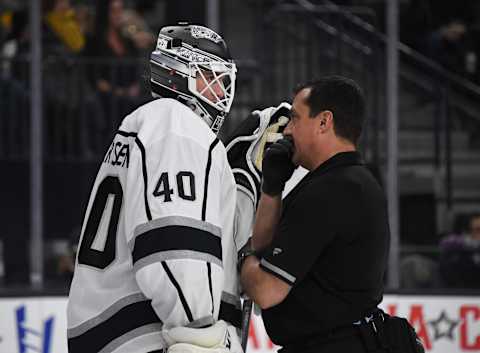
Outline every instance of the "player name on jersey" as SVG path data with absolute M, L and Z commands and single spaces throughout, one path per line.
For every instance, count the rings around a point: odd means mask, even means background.
M 130 147 L 128 143 L 126 144 L 115 139 L 114 139 L 107 152 L 103 161 L 103 163 L 110 164 L 114 166 L 119 166 L 128 168 L 129 166 Z

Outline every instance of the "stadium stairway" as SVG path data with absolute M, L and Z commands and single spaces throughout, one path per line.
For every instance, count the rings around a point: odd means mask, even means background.
M 287 2 L 247 1 L 248 6 L 226 5 L 227 39 L 236 45 L 231 48 L 242 48 L 233 54 L 243 62 L 248 62 L 250 70 L 244 79 L 250 83 L 245 101 L 273 104 L 291 97 L 292 88 L 299 82 L 330 73 L 339 73 L 356 79 L 366 91 L 369 126 L 366 133 L 367 158 L 385 171 L 386 151 L 385 129 L 386 125 L 385 92 L 385 36 L 363 20 L 337 7 L 330 1 L 318 1 L 314 3 L 304 0 Z M 480 210 L 480 150 L 478 140 L 480 128 L 480 88 L 446 71 L 406 46 L 400 44 L 399 149 L 399 182 L 402 210 L 416 210 L 402 215 L 401 223 L 415 225 L 408 231 L 414 234 L 403 234 L 408 242 L 438 244 L 438 234 L 450 231 L 457 216 Z M 247 22 L 236 23 L 234 17 L 240 13 Z M 424 223 L 431 224 L 430 228 L 421 227 Z M 239 72 L 239 78 L 246 73 Z

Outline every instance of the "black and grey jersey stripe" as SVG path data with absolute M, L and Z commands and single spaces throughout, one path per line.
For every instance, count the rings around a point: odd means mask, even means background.
M 117 130 L 117 134 L 126 137 L 135 137 L 135 142 L 140 151 L 142 160 L 142 172 L 144 184 L 144 199 L 146 216 L 148 220 L 152 219 L 151 213 L 148 201 L 148 178 L 146 162 L 146 153 L 145 148 L 137 133 L 135 132 L 128 132 L 120 130 Z
M 204 190 L 201 219 L 204 221 L 206 220 L 207 203 L 208 191 L 209 178 L 212 160 L 212 154 L 213 150 L 217 145 L 219 141 L 217 137 L 211 144 L 209 148 L 208 156 L 205 173 Z
M 140 225 L 135 229 L 133 239 L 129 242 L 129 246 L 132 253 L 134 269 L 136 271 L 143 267 L 153 263 L 174 259 L 195 259 L 217 264 L 218 266 L 223 267 L 222 262 L 221 229 L 215 225 L 192 218 L 180 216 L 170 216 L 157 219 Z
M 240 298 L 234 295 L 224 291 L 221 296 L 220 310 L 219 315 L 219 320 L 223 320 L 231 324 L 241 330 L 242 313 L 241 308 L 241 303 Z
M 149 300 L 142 293 L 136 293 L 123 298 L 114 303 L 100 314 L 76 327 L 68 329 L 67 333 L 69 353 L 98 352 L 107 353 L 113 351 L 128 341 L 140 336 L 154 332 L 160 332 L 162 328 L 162 323 L 154 311 Z
M 201 217 L 202 221 L 206 220 L 207 201 L 208 193 L 208 188 L 210 171 L 212 160 L 212 154 L 213 150 L 219 141 L 217 137 L 211 144 L 209 148 L 208 156 L 205 175 L 204 188 L 203 202 L 202 207 L 202 213 Z M 212 287 L 211 267 L 211 263 L 207 261 L 207 269 L 209 285 L 212 306 L 211 310 L 213 316 L 214 310 L 214 297 Z
M 132 253 L 134 272 L 150 264 L 161 262 L 164 269 L 167 274 L 169 279 L 177 291 L 187 318 L 191 322 L 195 320 L 181 288 L 167 265 L 166 260 L 179 259 L 194 259 L 206 261 L 207 264 L 214 263 L 222 267 L 222 257 L 221 234 L 220 228 L 202 221 L 186 217 L 174 216 L 157 219 L 137 227 L 134 233 L 134 237 L 129 244 Z M 209 277 L 209 283 L 211 286 L 211 278 Z

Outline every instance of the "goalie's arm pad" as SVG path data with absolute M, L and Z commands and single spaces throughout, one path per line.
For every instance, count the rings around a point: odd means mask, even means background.
M 235 241 L 237 253 L 244 247 L 248 240 L 252 235 L 255 213 L 255 203 L 253 199 L 247 194 L 241 190 L 237 188 L 237 199 L 235 219 Z

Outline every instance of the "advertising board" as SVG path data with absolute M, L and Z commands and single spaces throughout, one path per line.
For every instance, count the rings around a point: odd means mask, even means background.
M 451 353 L 480 352 L 480 297 L 454 296 L 421 296 L 387 295 L 381 305 L 387 313 L 406 317 L 416 329 L 418 335 L 423 342 L 427 353 Z M 26 353 L 30 352 L 53 353 L 67 353 L 66 332 L 66 313 L 67 297 L 24 297 L 20 298 L 0 298 L 0 353 Z M 266 353 L 275 352 L 277 348 L 268 338 L 260 316 L 253 315 L 251 322 L 247 352 L 252 353 Z

